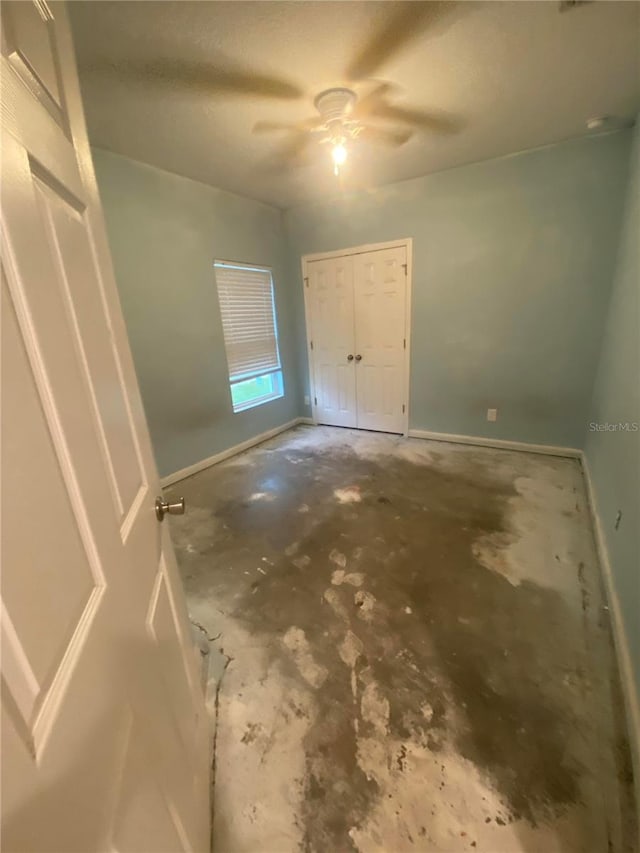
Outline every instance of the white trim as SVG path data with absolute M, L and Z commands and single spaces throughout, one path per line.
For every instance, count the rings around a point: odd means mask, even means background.
M 413 242 L 411 238 L 407 238 L 404 242 L 406 250 L 406 279 L 405 302 L 405 344 L 404 375 L 404 415 L 403 434 L 405 438 L 409 437 L 410 380 L 410 365 L 412 317 L 412 310 Z
M 635 681 L 628 639 L 625 630 L 620 603 L 614 581 L 611 563 L 602 521 L 598 508 L 597 498 L 586 456 L 582 451 L 580 456 L 585 483 L 588 503 L 592 521 L 596 549 L 604 582 L 611 621 L 626 711 L 628 732 L 633 762 L 636 803 L 640 805 L 640 699 Z
M 309 383 L 312 414 L 311 423 L 317 424 L 317 414 L 314 402 L 317 396 L 316 392 L 313 366 L 314 354 L 310 345 L 310 331 L 311 327 L 309 303 L 306 284 L 308 280 L 307 264 L 314 261 L 351 256 L 364 253 L 401 247 L 405 247 L 406 257 L 405 326 L 404 375 L 403 379 L 404 397 L 403 429 L 402 433 L 405 437 L 409 437 L 410 377 L 411 330 L 412 294 L 412 278 L 413 242 L 412 238 L 403 238 L 386 242 L 366 244 L 320 253 L 305 254 L 301 257 L 305 318 L 305 326 L 309 371 Z
M 401 246 L 405 246 L 409 247 L 412 243 L 412 238 L 403 238 L 385 242 L 359 245 L 352 247 L 345 247 L 341 249 L 320 253 L 313 253 L 302 255 L 302 261 L 315 261 L 348 256 L 370 252 L 394 248 Z
M 575 448 L 549 445 L 544 445 L 474 436 L 434 432 L 416 429 L 409 429 L 408 433 L 409 437 L 429 440 L 510 450 L 571 458 L 582 458 L 582 452 Z
M 27 726 L 31 726 L 31 716 L 40 692 L 40 685 L 34 673 L 3 600 L 0 600 L 1 614 L 0 627 L 3 653 L 2 660 L 2 675 L 6 682 L 12 697 L 22 715 L 24 721 Z
M 239 269 L 248 269 L 258 271 L 268 271 L 273 276 L 273 269 L 271 266 L 264 264 L 254 264 L 246 262 L 241 262 L 216 258 L 213 263 L 214 267 L 217 265 Z
M 232 408 L 234 413 L 239 413 L 247 410 L 284 397 L 284 380 L 282 366 L 262 373 L 255 374 L 249 377 L 233 381 L 229 380 L 231 395 Z M 266 377 L 267 376 L 275 377 L 275 381 L 272 381 L 272 386 L 277 385 L 276 390 L 267 395 L 264 395 L 258 398 L 253 398 L 237 406 L 233 402 L 233 387 L 244 382 L 251 381 L 255 379 Z
M 310 419 L 296 418 L 279 426 L 253 437 L 173 473 L 161 478 L 160 483 L 163 488 L 182 480 L 255 446 L 301 423 L 307 423 Z
M 316 394 L 314 374 L 314 354 L 311 345 L 311 340 L 310 333 L 312 328 L 311 322 L 308 293 L 307 256 L 302 256 L 301 259 L 304 310 L 305 318 L 305 334 L 307 350 L 309 385 L 310 403 L 312 414 L 311 422 L 316 426 L 318 422 L 317 419 Z

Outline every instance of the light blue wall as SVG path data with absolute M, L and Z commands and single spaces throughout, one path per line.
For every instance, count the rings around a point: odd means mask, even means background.
M 291 276 L 297 283 L 298 340 L 303 394 L 308 392 L 300 265 L 300 255 L 407 237 L 414 240 L 410 416 L 411 428 L 574 447 L 582 446 L 616 255 L 628 166 L 629 131 L 571 141 L 543 149 L 463 167 L 344 197 L 340 200 L 297 207 L 285 213 Z M 486 408 L 499 408 L 497 424 L 486 423 Z
M 410 421 L 412 428 L 575 447 L 582 447 L 611 287 L 621 221 L 631 133 L 625 132 L 588 138 L 439 173 L 326 202 L 294 208 L 283 215 L 278 210 L 95 148 L 94 157 L 121 297 L 160 473 L 170 473 L 310 411 L 300 404 L 308 386 L 300 255 L 410 236 L 414 241 L 413 319 Z M 274 271 L 286 393 L 285 399 L 236 415 L 232 412 L 212 264 L 215 257 L 271 265 Z M 486 408 L 499 408 L 497 424 L 486 423 Z
M 106 220 L 115 272 L 160 475 L 167 475 L 296 417 L 299 409 L 294 337 L 295 322 L 286 274 L 282 211 L 98 149 L 92 151 Z M 212 264 L 216 258 L 266 265 L 273 268 L 286 397 L 238 414 L 232 412 L 220 316 Z
M 587 429 L 585 450 L 608 549 L 614 583 L 620 603 L 637 689 L 640 694 L 640 432 L 595 432 Z M 589 420 L 594 423 L 640 422 L 640 115 L 634 133 L 631 172 L 624 223 L 612 296 Z M 614 527 L 617 510 L 622 510 L 622 518 L 617 532 Z
M 640 132 L 636 130 L 633 144 L 631 181 L 620 243 L 632 134 L 627 132 L 579 140 L 432 175 L 327 202 L 281 211 L 98 149 L 93 152 L 123 308 L 160 473 L 169 474 L 309 411 L 300 404 L 308 386 L 300 255 L 407 237 L 414 239 L 413 320 L 410 412 L 412 428 L 586 448 L 638 683 L 640 678 L 640 432 L 590 432 L 588 422 L 640 422 L 640 277 L 638 255 L 640 228 Z M 268 265 L 273 267 L 286 392 L 285 398 L 239 414 L 232 413 L 218 304 L 212 267 L 215 257 Z M 499 422 L 489 425 L 484 417 L 488 406 L 499 408 Z M 612 528 L 619 508 L 623 514 L 618 532 Z

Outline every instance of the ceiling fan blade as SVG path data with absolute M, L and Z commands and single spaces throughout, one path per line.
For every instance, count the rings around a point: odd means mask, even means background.
M 413 136 L 413 131 L 406 129 L 392 129 L 380 128 L 369 125 L 364 125 L 358 135 L 358 139 L 362 139 L 376 144 L 380 144 L 392 147 L 399 147 L 403 145 Z
M 267 133 L 279 131 L 291 131 L 296 129 L 296 124 L 291 123 L 268 121 L 257 121 L 253 127 L 253 133 Z
M 289 81 L 268 75 L 230 67 L 218 67 L 211 64 L 178 60 L 157 60 L 150 62 L 123 62 L 116 65 L 108 63 L 100 69 L 95 66 L 90 70 L 108 70 L 131 80 L 183 88 L 196 92 L 201 91 L 210 95 L 218 94 L 247 96 L 285 100 L 295 100 L 304 94 L 302 89 Z
M 280 131 L 308 131 L 322 124 L 322 118 L 318 116 L 308 118 L 296 123 L 291 123 L 271 121 L 258 121 L 253 128 L 253 133 L 266 133 Z
M 451 134 L 459 132 L 464 127 L 464 122 L 460 119 L 442 112 L 429 112 L 392 105 L 384 102 L 380 102 L 372 107 L 370 115 L 380 118 L 398 122 L 422 129 L 443 134 Z
M 289 140 L 281 146 L 264 162 L 262 171 L 271 174 L 279 174 L 289 168 L 295 168 L 308 164 L 310 161 L 309 151 L 310 145 L 313 141 L 309 134 L 304 132 L 295 132 Z
M 359 80 L 371 77 L 388 61 L 403 50 L 409 43 L 417 38 L 424 29 L 440 20 L 447 12 L 446 7 L 456 5 L 451 2 L 423 2 L 423 0 L 410 0 L 410 2 L 394 2 L 392 13 L 383 26 L 361 49 L 350 64 L 346 72 L 348 79 Z
M 385 99 L 395 88 L 392 84 L 386 83 L 380 83 L 372 90 L 367 94 L 358 99 L 353 110 L 353 116 L 357 119 L 364 119 L 371 114 L 376 107 L 381 103 L 386 103 Z

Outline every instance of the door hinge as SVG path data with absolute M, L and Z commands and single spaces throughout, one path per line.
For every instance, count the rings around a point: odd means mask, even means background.
M 308 277 L 304 277 L 304 281 L 307 288 L 309 285 L 309 279 Z
M 317 405 L 317 398 L 318 397 L 314 396 L 314 405 L 318 406 Z
M 406 338 L 404 338 L 403 341 L 403 349 L 407 350 L 406 349 Z
M 408 274 L 408 265 L 407 263 L 403 263 L 402 266 L 404 268 L 405 276 L 409 275 Z
M 314 348 L 313 341 L 310 341 L 310 349 L 313 350 Z
M 403 404 L 402 407 L 402 412 L 404 415 L 405 411 L 405 404 Z

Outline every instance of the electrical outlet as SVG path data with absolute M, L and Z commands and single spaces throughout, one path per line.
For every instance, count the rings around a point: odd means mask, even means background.
M 492 422 L 498 421 L 497 420 L 498 410 L 495 408 L 488 408 L 487 411 L 487 421 Z
M 309 395 L 305 395 L 304 398 L 304 404 L 307 406 L 311 405 L 310 404 L 310 399 Z

